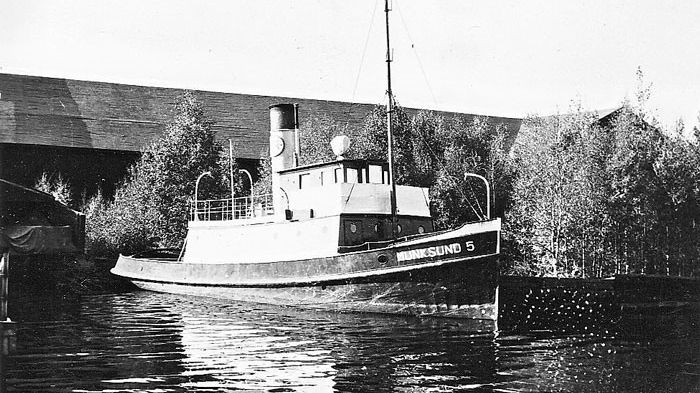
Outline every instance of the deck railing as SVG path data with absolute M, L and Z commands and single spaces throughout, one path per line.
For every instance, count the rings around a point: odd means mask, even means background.
M 242 197 L 230 199 L 204 200 L 199 200 L 190 203 L 190 221 L 215 221 L 245 219 L 274 215 L 274 211 L 272 194 Z

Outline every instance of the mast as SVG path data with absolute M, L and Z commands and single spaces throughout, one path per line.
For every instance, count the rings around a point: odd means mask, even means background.
M 387 50 L 386 54 L 387 74 L 387 94 L 388 98 L 387 107 L 387 144 L 388 148 L 389 180 L 391 187 L 390 197 L 391 211 L 391 226 L 392 238 L 397 238 L 397 219 L 396 186 L 394 180 L 393 155 L 392 119 L 393 107 L 393 96 L 391 84 L 391 61 L 392 63 L 389 30 L 389 0 L 385 0 L 386 39 L 386 46 Z

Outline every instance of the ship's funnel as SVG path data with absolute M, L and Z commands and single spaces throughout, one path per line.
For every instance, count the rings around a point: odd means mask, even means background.
M 288 201 L 285 201 L 286 192 L 282 189 L 280 171 L 293 168 L 298 164 L 298 139 L 297 135 L 298 125 L 298 116 L 297 105 L 293 104 L 278 104 L 269 107 L 270 119 L 270 151 L 272 175 L 272 190 L 275 213 L 278 219 L 284 219 L 285 215 L 285 210 L 288 209 Z
M 269 107 L 270 119 L 270 130 L 290 129 L 294 129 L 295 125 L 295 104 L 277 104 Z
M 296 142 L 295 131 L 297 127 L 296 114 L 296 106 L 292 104 L 278 104 L 269 107 L 270 119 L 270 155 L 272 163 L 272 169 L 273 173 L 292 168 L 296 165 Z

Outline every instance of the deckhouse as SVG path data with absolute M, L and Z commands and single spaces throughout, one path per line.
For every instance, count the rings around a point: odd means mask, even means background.
M 357 160 L 339 160 L 339 161 L 300 167 L 280 172 L 282 190 L 286 192 L 281 205 L 292 214 L 287 214 L 286 219 L 306 219 L 316 217 L 334 216 L 339 218 L 340 224 L 338 243 L 342 251 L 369 242 L 379 242 L 389 240 L 392 234 L 391 227 L 390 185 L 388 179 L 388 164 L 384 162 Z M 396 231 L 399 236 L 425 233 L 433 230 L 428 201 L 428 188 L 397 186 L 397 218 Z

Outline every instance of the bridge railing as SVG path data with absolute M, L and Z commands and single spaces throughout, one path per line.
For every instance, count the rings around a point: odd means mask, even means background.
M 247 219 L 274 215 L 274 210 L 272 194 L 266 194 L 253 196 L 239 197 L 231 199 L 199 200 L 190 203 L 190 221 L 217 221 Z

